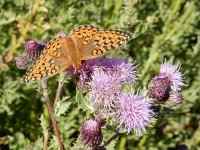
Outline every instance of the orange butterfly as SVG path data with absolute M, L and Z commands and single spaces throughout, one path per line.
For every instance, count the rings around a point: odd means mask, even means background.
M 54 38 L 48 42 L 41 55 L 31 66 L 23 78 L 23 82 L 27 82 L 39 80 L 52 76 L 64 70 L 72 65 L 72 66 L 77 69 L 81 66 L 81 61 L 98 57 L 103 55 L 110 51 L 119 48 L 123 44 L 124 44 L 131 39 L 132 35 L 131 33 L 125 31 L 113 30 L 103 30 L 91 25 L 82 25 L 75 28 L 68 36 L 64 35 Z

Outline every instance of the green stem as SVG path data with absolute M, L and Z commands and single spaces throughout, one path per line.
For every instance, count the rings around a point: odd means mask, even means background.
M 108 145 L 114 140 L 122 135 L 123 134 L 118 132 L 116 133 L 109 139 L 104 143 L 104 146 L 107 146 Z

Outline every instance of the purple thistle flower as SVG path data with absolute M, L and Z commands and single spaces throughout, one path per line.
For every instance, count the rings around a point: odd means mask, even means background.
M 101 124 L 98 120 L 94 119 L 88 119 L 90 120 L 86 120 L 83 124 L 81 130 L 81 134 L 82 142 L 88 146 L 92 148 L 94 148 L 101 144 L 103 138 L 101 130 Z
M 130 63 L 127 61 L 123 59 L 117 58 L 112 58 L 110 59 L 104 59 L 103 61 L 103 65 L 107 67 L 108 68 L 107 70 L 111 72 L 113 75 L 114 76 L 115 76 L 120 79 L 122 83 L 129 84 L 133 83 L 134 82 L 138 79 L 136 74 L 136 70 L 135 70 L 137 66 L 134 66 L 134 64 Z
M 101 62 L 100 58 L 95 58 L 93 59 L 87 60 L 82 62 L 82 64 L 80 68 L 75 72 L 75 70 L 72 66 L 70 67 L 66 70 L 68 75 L 74 75 L 74 72 L 77 78 L 78 82 L 77 83 L 78 87 L 83 91 L 88 91 L 88 83 L 86 82 L 89 82 L 92 74 L 93 73 L 95 69 L 100 68 L 101 68 Z
M 101 58 L 94 58 L 92 59 L 87 60 L 83 61 L 82 62 L 82 63 L 80 67 L 80 68 L 75 71 L 75 68 L 72 66 L 66 69 L 67 73 L 70 75 L 80 76 L 83 72 L 86 74 L 90 74 L 94 72 L 94 69 L 100 66 L 101 66 Z
M 172 90 L 175 91 L 180 91 L 181 87 L 180 89 L 180 86 L 186 86 L 183 81 L 184 80 L 183 76 L 184 75 L 179 72 L 180 68 L 180 64 L 176 65 L 172 65 L 172 61 L 171 60 L 169 61 L 164 60 L 166 61 L 161 65 L 160 70 L 160 74 L 162 74 L 162 76 L 168 78 L 171 82 L 172 83 L 171 86 Z
M 160 76 L 160 74 L 158 75 L 154 78 L 152 79 L 148 85 L 148 94 L 150 98 L 154 98 L 155 100 L 164 101 L 168 99 L 169 98 L 170 88 L 170 81 L 169 79 L 162 76 L 162 73 Z
M 44 42 L 40 41 L 30 40 L 31 41 L 27 41 L 25 44 L 25 52 L 27 59 L 32 60 L 36 60 L 40 55 L 45 46 Z
M 22 57 L 17 57 L 16 60 L 16 64 L 17 68 L 22 69 L 23 70 L 27 68 L 28 61 L 26 57 L 24 56 L 20 56 Z
M 150 126 L 151 126 L 150 122 L 153 117 L 154 117 L 154 113 L 152 109 L 151 108 L 151 104 L 150 99 L 140 96 L 136 95 L 133 93 L 122 93 L 120 97 L 119 98 L 120 102 L 119 109 L 118 109 L 116 114 L 117 116 L 117 121 L 119 122 L 119 126 L 123 125 L 128 132 L 129 133 L 131 132 L 129 131 L 134 131 L 135 134 L 140 136 L 144 133 L 146 133 L 146 131 L 145 127 Z
M 79 89 L 83 92 L 87 92 L 88 90 L 88 86 L 87 81 L 88 83 L 90 76 L 89 78 L 90 75 L 85 73 L 83 70 L 82 72 L 78 78 L 77 85 Z
M 168 101 L 167 102 L 169 105 L 173 107 L 178 105 L 182 103 L 184 98 L 184 95 L 183 97 L 182 93 L 176 91 L 174 92 L 173 90 L 171 93 L 170 91 L 170 96 Z
M 137 78 L 135 68 L 137 67 L 123 59 L 115 58 L 110 59 L 104 58 L 95 58 L 89 60 L 83 61 L 81 66 L 75 73 L 75 69 L 72 66 L 70 67 L 66 70 L 69 76 L 70 75 L 74 75 L 74 72 L 77 78 L 78 82 L 77 83 L 78 87 L 83 91 L 88 91 L 88 82 L 92 81 L 91 80 L 92 73 L 96 70 L 101 69 L 108 74 L 112 74 L 113 77 L 118 78 L 121 82 L 121 84 L 130 84 L 136 80 Z
M 101 110 L 106 113 L 108 113 L 114 109 L 119 101 L 117 98 L 119 95 L 121 91 L 122 85 L 120 80 L 111 74 L 107 72 L 104 72 L 103 69 L 98 69 L 97 71 L 96 69 L 91 77 L 91 81 L 89 83 L 88 81 L 89 88 L 88 97 L 91 102 L 92 102 L 94 109 L 96 109 L 96 111 Z
M 77 84 L 79 88 L 83 91 L 88 91 L 88 86 L 87 81 L 88 83 L 90 79 L 92 74 L 93 73 L 95 69 L 100 68 L 101 64 L 100 58 L 95 58 L 93 59 L 87 60 L 82 64 L 80 68 L 77 72 L 79 75 L 78 81 Z

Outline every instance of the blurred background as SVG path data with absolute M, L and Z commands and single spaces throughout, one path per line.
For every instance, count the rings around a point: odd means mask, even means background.
M 200 4 L 199 0 L 111 0 L 62 0 L 58 1 L 54 0 L 1 0 L 0 3 L 0 149 L 30 149 L 28 150 L 42 149 L 44 127 L 40 120 L 42 114 L 48 119 L 48 111 L 45 104 L 44 99 L 40 91 L 38 83 L 26 84 L 22 83 L 22 77 L 25 73 L 25 70 L 20 70 L 16 67 L 15 62 L 16 57 L 24 55 L 24 42 L 31 39 L 38 40 L 49 40 L 55 36 L 59 31 L 64 31 L 68 33 L 75 27 L 81 24 L 91 24 L 106 29 L 119 29 L 129 31 L 133 33 L 133 39 L 125 46 L 111 54 L 115 56 L 122 56 L 132 62 L 136 61 L 139 65 L 137 68 L 140 78 L 138 82 L 138 87 L 146 88 L 149 81 L 158 73 L 161 62 L 165 59 L 173 59 L 174 64 L 181 62 L 180 72 L 185 73 L 185 82 L 188 86 L 183 88 L 184 102 L 173 111 L 158 118 L 153 128 L 149 128 L 147 134 L 141 137 L 138 137 L 132 134 L 128 135 L 125 134 L 116 141 L 112 142 L 107 149 L 131 150 L 134 149 L 139 150 L 144 149 L 153 150 L 157 149 L 168 150 L 182 149 L 186 144 L 189 149 L 195 150 L 200 149 L 200 42 Z M 69 96 L 68 100 L 71 104 L 66 113 L 59 117 L 59 126 L 64 145 L 68 149 L 74 145 L 79 134 L 79 129 L 82 123 L 90 114 L 79 109 L 78 105 L 74 98 L 76 91 L 76 81 L 73 78 L 64 85 L 62 96 Z M 50 95 L 52 100 L 55 95 L 57 87 L 57 78 L 53 77 L 48 80 Z M 109 137 L 112 133 L 105 133 L 105 137 Z

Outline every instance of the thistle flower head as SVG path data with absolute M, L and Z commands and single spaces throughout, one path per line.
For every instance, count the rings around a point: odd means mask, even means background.
M 184 96 L 182 95 L 183 94 L 177 91 L 174 92 L 173 90 L 171 93 L 170 91 L 170 96 L 168 101 L 167 102 L 169 105 L 173 107 L 178 105 L 182 103 L 184 98 Z
M 82 142 L 87 145 L 87 146 L 92 148 L 96 147 L 100 144 L 101 144 L 103 138 L 101 130 L 101 126 L 99 121 L 95 119 L 88 119 L 90 120 L 86 120 L 83 124 L 81 130 L 81 134 Z
M 25 52 L 27 59 L 32 60 L 36 60 L 40 55 L 45 46 L 44 42 L 41 41 L 29 40 L 30 41 L 26 41 L 25 46 Z
M 69 75 L 74 75 L 76 76 L 78 81 L 77 84 L 79 88 L 83 91 L 88 91 L 88 82 L 91 81 L 91 77 L 94 71 L 100 69 L 106 73 L 108 74 L 112 74 L 113 78 L 118 78 L 119 81 L 120 79 L 121 84 L 129 84 L 133 82 L 137 79 L 135 68 L 134 64 L 130 63 L 123 59 L 115 58 L 108 59 L 106 58 L 93 58 L 95 59 L 91 59 L 84 61 L 82 61 L 82 63 L 79 69 L 75 71 L 76 70 L 72 67 L 71 67 L 66 70 Z
M 172 83 L 171 86 L 172 90 L 175 91 L 180 91 L 181 87 L 180 89 L 180 86 L 186 86 L 183 81 L 184 80 L 183 75 L 184 74 L 181 74 L 179 70 L 180 70 L 180 66 L 179 64 L 177 65 L 172 65 L 172 61 L 170 60 L 171 61 L 166 61 L 161 65 L 160 70 L 160 74 L 162 74 L 162 76 L 168 78 L 171 82 Z
M 101 65 L 101 63 L 100 58 L 93 58 L 95 59 L 90 59 L 82 62 L 82 64 L 80 68 L 81 69 L 76 70 L 78 71 L 75 73 L 81 75 L 84 71 L 84 73 L 89 75 L 89 76 L 93 73 L 95 69 L 100 67 Z
M 104 59 L 103 64 L 103 65 L 107 67 L 108 71 L 113 72 L 111 73 L 122 81 L 122 83 L 129 84 L 130 84 L 136 81 L 137 79 L 136 70 L 135 70 L 137 66 L 134 66 L 134 64 L 130 63 L 127 61 L 123 59 L 117 58 L 113 58 L 109 59 Z
M 24 56 L 20 56 L 22 57 L 17 57 L 16 60 L 16 64 L 17 68 L 22 69 L 23 70 L 27 68 L 28 61 L 26 57 Z
M 149 97 L 159 101 L 163 101 L 168 99 L 169 98 L 170 88 L 170 80 L 167 78 L 162 77 L 162 75 L 157 75 L 156 77 L 152 79 L 148 85 L 148 91 Z
M 150 126 L 151 126 L 150 122 L 151 120 L 154 116 L 153 110 L 149 107 L 151 107 L 151 103 L 149 99 L 147 98 L 136 95 L 133 93 L 121 93 L 123 94 L 119 97 L 120 101 L 119 109 L 117 111 L 117 121 L 118 121 L 120 126 L 123 125 L 127 130 L 129 134 L 130 131 L 134 131 L 135 134 L 140 136 L 144 133 L 146 133 L 146 131 L 145 127 Z
M 118 101 L 117 96 L 120 94 L 122 86 L 121 81 L 117 78 L 111 74 L 107 72 L 104 72 L 103 69 L 97 69 L 99 70 L 95 70 L 91 77 L 91 81 L 89 83 L 88 81 L 89 88 L 88 97 L 91 102 L 92 102 L 93 106 L 96 110 L 101 110 L 107 112 L 111 111 L 115 106 L 116 108 L 116 103 L 118 103 Z
M 75 71 L 76 70 L 72 67 L 70 67 L 66 70 L 68 75 L 75 75 L 78 81 L 77 84 L 80 90 L 81 89 L 83 91 L 88 91 L 88 86 L 87 81 L 88 83 L 90 79 L 92 74 L 93 73 L 95 69 L 99 68 L 101 65 L 101 63 L 100 58 L 93 58 L 95 59 L 90 59 L 82 62 L 82 64 L 79 69 Z
M 74 75 L 79 76 L 84 72 L 86 74 L 91 74 L 94 70 L 96 68 L 100 66 L 101 66 L 101 59 L 99 58 L 92 58 L 94 59 L 85 60 L 81 62 L 81 64 L 80 68 L 75 71 L 75 68 L 72 66 L 66 69 L 67 73 L 70 75 Z

